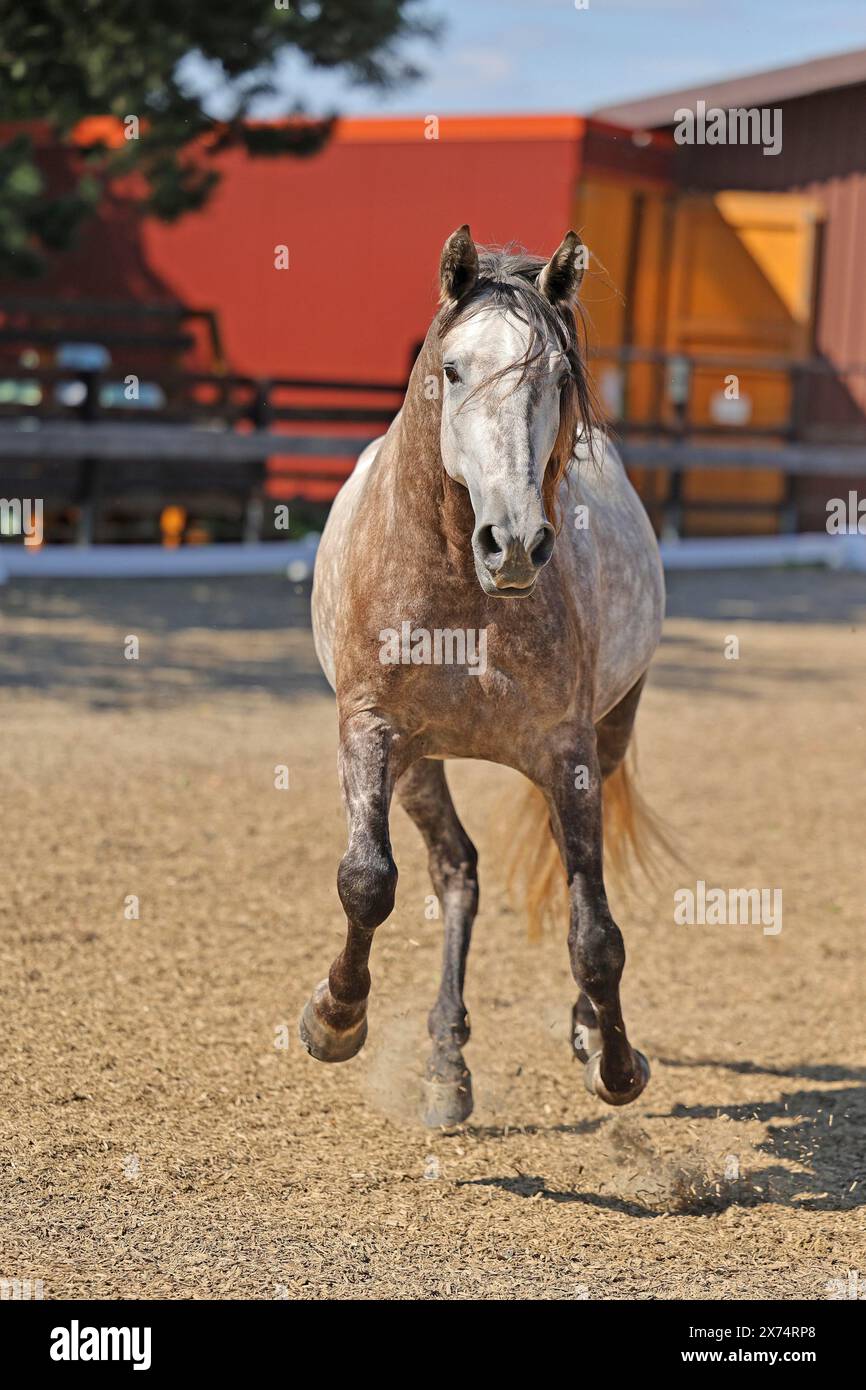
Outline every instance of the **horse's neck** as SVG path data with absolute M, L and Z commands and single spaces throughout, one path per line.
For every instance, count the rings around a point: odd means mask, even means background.
M 402 536 L 409 537 L 425 551 L 440 552 L 462 572 L 466 568 L 474 519 L 467 489 L 449 479 L 444 469 L 440 444 L 442 376 L 441 355 L 434 326 L 430 332 L 414 365 L 388 457 L 388 485 L 391 491 L 392 514 Z

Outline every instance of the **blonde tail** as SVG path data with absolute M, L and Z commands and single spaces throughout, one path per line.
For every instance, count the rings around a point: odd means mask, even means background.
M 550 826 L 548 805 L 543 794 L 534 784 L 527 782 L 509 838 L 508 891 L 515 904 L 520 903 L 527 915 L 529 940 L 540 939 L 546 917 L 568 921 L 567 881 L 560 853 Z M 628 762 L 635 762 L 633 741 L 628 756 L 603 783 L 603 827 L 605 880 L 607 886 L 624 887 L 633 881 L 633 864 L 637 864 L 649 878 L 654 877 L 660 855 L 676 856 L 658 819 L 635 788 Z

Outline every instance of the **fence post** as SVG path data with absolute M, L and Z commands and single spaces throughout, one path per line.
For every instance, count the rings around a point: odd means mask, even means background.
M 790 395 L 789 414 L 786 434 L 788 443 L 800 442 L 804 417 L 804 389 L 808 376 L 799 363 L 793 363 L 789 369 Z M 797 500 L 798 478 L 792 470 L 787 470 L 784 475 L 783 484 L 783 495 L 779 517 L 779 529 L 782 534 L 795 534 L 798 529 L 798 513 Z
M 669 358 L 667 376 L 668 397 L 674 408 L 676 445 L 684 451 L 685 437 L 688 426 L 692 372 L 690 359 L 678 354 Z M 662 525 L 662 539 L 679 539 L 682 527 L 682 465 L 678 458 L 671 467 L 668 494 L 663 510 Z
M 254 466 L 254 476 L 244 509 L 243 540 L 245 544 L 254 544 L 261 540 L 264 515 L 264 490 L 267 472 L 267 461 L 263 460 Z M 256 382 L 253 398 L 249 410 L 249 417 L 257 431 L 268 429 L 272 421 L 273 413 L 270 398 L 271 384 L 269 380 L 263 379 Z
M 99 505 L 103 484 L 103 461 L 86 455 L 80 461 L 78 500 L 79 512 L 76 530 L 76 546 L 90 546 L 96 538 Z M 80 371 L 79 378 L 86 390 L 79 406 L 79 417 L 84 423 L 91 424 L 97 420 L 99 412 L 100 372 L 86 368 Z

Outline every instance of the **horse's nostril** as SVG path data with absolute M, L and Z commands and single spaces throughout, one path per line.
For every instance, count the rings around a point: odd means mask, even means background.
M 545 524 L 538 532 L 530 548 L 530 560 L 537 569 L 547 563 L 551 556 L 555 541 L 555 531 L 551 525 Z
M 477 533 L 476 542 L 479 551 L 486 560 L 492 559 L 501 553 L 493 525 L 486 525 L 481 527 Z

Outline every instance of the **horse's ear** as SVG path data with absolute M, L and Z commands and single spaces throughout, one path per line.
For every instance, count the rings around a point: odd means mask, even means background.
M 566 233 L 560 246 L 540 272 L 537 283 L 539 291 L 556 306 L 571 306 L 577 297 L 589 254 L 578 234 L 571 230 Z
M 444 245 L 440 260 L 440 303 L 454 303 L 465 296 L 475 285 L 478 275 L 478 255 L 468 225 L 464 224 L 450 235 Z

